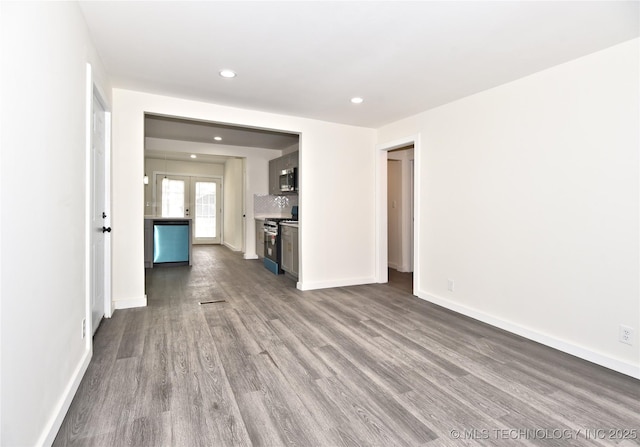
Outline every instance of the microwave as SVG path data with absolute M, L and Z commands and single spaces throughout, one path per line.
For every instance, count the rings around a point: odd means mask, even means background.
M 281 171 L 279 177 L 279 188 L 281 192 L 293 192 L 297 191 L 297 167 L 286 169 Z

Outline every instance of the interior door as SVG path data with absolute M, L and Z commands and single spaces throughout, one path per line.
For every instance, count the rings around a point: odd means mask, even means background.
M 105 152 L 106 123 L 105 116 L 105 110 L 98 98 L 94 94 L 93 101 L 92 119 L 91 160 L 91 226 L 93 230 L 91 234 L 91 305 L 92 332 L 94 335 L 105 313 L 105 247 L 106 239 L 105 235 L 111 229 L 107 227 L 108 221 L 105 190 L 106 177 L 105 172 L 106 161 Z
M 185 176 L 165 175 L 158 175 L 156 181 L 157 200 L 160 208 L 160 217 L 166 217 L 183 218 L 190 217 L 190 178 Z
M 221 240 L 220 236 L 221 232 L 222 217 L 221 183 L 219 179 L 193 177 L 192 180 L 193 202 L 191 205 L 193 220 L 193 244 L 219 244 Z

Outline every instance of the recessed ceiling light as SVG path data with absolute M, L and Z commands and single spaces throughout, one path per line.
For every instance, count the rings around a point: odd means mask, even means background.
M 194 159 L 198 157 L 197 156 L 196 154 L 192 154 L 191 153 L 190 158 Z
M 351 102 L 355 104 L 359 104 L 363 102 L 363 98 L 359 97 L 353 97 L 352 99 L 351 97 Z
M 225 78 L 232 78 L 236 77 L 236 73 L 233 71 L 228 69 L 224 69 L 219 72 L 220 76 L 224 77 Z
M 223 138 L 219 136 L 215 136 L 214 139 L 216 141 L 221 141 L 222 139 Z

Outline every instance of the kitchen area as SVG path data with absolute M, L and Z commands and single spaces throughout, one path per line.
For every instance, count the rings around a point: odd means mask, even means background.
M 268 270 L 277 275 L 282 274 L 296 281 L 299 275 L 299 241 L 298 237 L 299 213 L 298 197 L 299 157 L 298 150 L 269 161 L 269 195 L 254 195 L 254 214 L 256 234 L 256 254 Z
M 294 288 L 299 274 L 298 200 L 299 186 L 299 135 L 263 129 L 256 129 L 171 117 L 145 114 L 144 213 L 145 268 L 194 265 L 193 251 L 195 246 L 217 244 L 224 245 L 232 251 L 241 253 L 246 260 L 258 259 L 269 272 L 294 280 Z

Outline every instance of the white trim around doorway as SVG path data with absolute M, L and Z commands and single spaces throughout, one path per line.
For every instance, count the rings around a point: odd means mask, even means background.
M 388 243 L 387 188 L 387 161 L 388 151 L 412 145 L 414 146 L 414 166 L 418 173 L 414 178 L 414 217 L 413 262 L 414 271 L 413 280 L 414 295 L 420 290 L 420 253 L 419 249 L 420 244 L 421 224 L 420 202 L 421 190 L 419 170 L 421 165 L 420 133 L 396 140 L 376 145 L 376 228 L 375 232 L 376 238 L 376 265 L 375 278 L 377 283 L 388 283 Z

